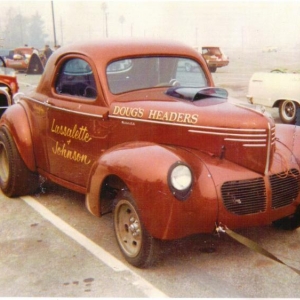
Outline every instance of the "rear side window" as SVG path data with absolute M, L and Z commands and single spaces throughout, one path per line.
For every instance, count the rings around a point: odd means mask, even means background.
M 76 97 L 80 97 L 90 99 L 95 99 L 97 96 L 97 91 L 94 76 L 92 69 L 88 63 L 82 59 L 77 58 L 68 60 L 61 67 L 55 86 L 57 94 L 70 95 Z

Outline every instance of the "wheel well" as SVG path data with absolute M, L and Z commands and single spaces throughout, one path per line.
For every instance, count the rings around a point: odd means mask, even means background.
M 282 101 L 284 100 L 280 99 L 278 100 L 275 102 L 274 101 L 273 107 L 279 107 L 279 106 L 281 102 Z
M 286 101 L 287 100 L 295 103 L 297 105 L 295 106 L 300 106 L 299 102 L 295 100 L 285 99 L 278 99 L 273 105 L 273 107 L 279 107 L 281 102 Z
M 102 184 L 100 194 L 100 215 L 103 215 L 112 212 L 114 204 L 114 201 L 121 190 L 125 190 L 128 189 L 128 188 L 122 179 L 115 175 L 108 175 L 110 176 L 106 177 Z
M 0 106 L 8 106 L 8 100 L 6 96 L 2 94 L 0 94 Z
M 8 106 L 9 102 L 8 104 L 7 92 L 11 95 L 11 91 L 9 87 L 8 86 L 1 83 L 0 84 L 0 88 L 7 88 L 7 91 L 6 93 L 4 89 L 4 91 L 0 91 L 0 106 Z

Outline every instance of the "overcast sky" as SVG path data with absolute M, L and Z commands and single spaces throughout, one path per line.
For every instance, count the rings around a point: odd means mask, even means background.
M 140 0 L 134 1 L 113 1 L 87 0 L 83 1 L 65 0 L 53 0 L 56 34 L 58 44 L 67 44 L 78 41 L 105 37 L 105 16 L 102 6 L 105 1 L 107 8 L 108 37 L 143 37 L 175 39 L 186 43 L 192 46 L 217 45 L 226 48 L 262 48 L 268 46 L 287 47 L 291 48 L 300 47 L 300 1 L 253 1 L 204 1 L 200 0 L 190 1 L 177 1 L 173 0 L 165 1 L 144 1 Z M 30 17 L 38 11 L 45 23 L 45 31 L 48 35 L 50 43 L 54 41 L 53 34 L 51 0 L 21 1 L 8 1 L 0 0 L 0 38 L 5 27 L 7 12 L 10 7 L 28 17 Z M 124 22 L 120 23 L 120 17 L 124 17 Z

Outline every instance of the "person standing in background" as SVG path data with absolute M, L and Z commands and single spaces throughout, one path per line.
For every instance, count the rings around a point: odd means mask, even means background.
M 48 60 L 52 53 L 53 52 L 49 46 L 50 45 L 45 45 L 44 54 L 46 61 Z

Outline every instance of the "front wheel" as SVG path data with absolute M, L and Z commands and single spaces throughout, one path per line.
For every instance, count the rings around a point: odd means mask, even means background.
M 284 100 L 280 102 L 279 109 L 279 114 L 282 122 L 286 124 L 293 124 L 296 122 L 296 118 L 297 104 L 293 101 L 288 100 Z
M 297 208 L 295 213 L 294 214 L 284 218 L 277 220 L 273 222 L 274 227 L 285 230 L 294 230 L 300 227 L 300 204 Z
M 0 131 L 0 187 L 4 194 L 9 197 L 15 197 L 33 193 L 37 190 L 39 181 L 38 180 L 38 174 L 31 172 L 27 167 L 23 161 L 13 140 L 10 134 L 6 129 L 2 128 Z
M 114 224 L 115 234 L 120 248 L 126 260 L 135 267 L 144 268 L 153 264 L 155 260 L 156 252 L 155 250 L 157 241 L 149 234 L 142 223 L 134 200 L 129 192 L 124 192 L 117 198 L 114 210 Z

